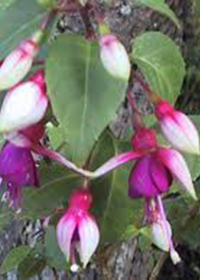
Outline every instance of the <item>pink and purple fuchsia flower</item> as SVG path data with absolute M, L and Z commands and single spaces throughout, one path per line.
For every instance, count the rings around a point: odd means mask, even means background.
M 190 173 L 186 163 L 182 155 L 177 151 L 173 149 L 169 148 L 161 147 L 157 144 L 155 131 L 146 128 L 142 128 L 136 132 L 132 140 L 132 146 L 134 150 L 139 151 L 143 151 L 144 153 L 137 161 L 132 170 L 129 179 L 129 196 L 133 198 L 142 197 L 154 197 L 163 193 L 167 192 L 172 184 L 173 178 L 176 178 L 181 184 L 190 194 L 196 200 L 196 196 Z
M 65 255 L 68 262 L 71 262 L 72 265 L 71 270 L 75 269 L 77 266 L 77 257 L 79 254 L 80 260 L 85 268 L 98 245 L 100 237 L 99 230 L 94 218 L 89 212 L 89 210 L 91 207 L 92 200 L 92 196 L 88 189 L 81 189 L 74 192 L 71 197 L 69 201 L 69 208 L 60 220 L 57 226 L 57 233 L 58 243 L 62 251 Z
M 146 219 L 150 225 L 153 243 L 162 250 L 170 252 L 171 258 L 174 264 L 179 262 L 180 258 L 174 247 L 172 239 L 172 233 L 170 225 L 167 220 L 160 195 L 161 195 L 169 191 L 174 179 L 178 180 L 187 192 L 195 199 L 197 199 L 192 180 L 188 167 L 182 155 L 177 151 L 171 148 L 162 147 L 157 143 L 156 134 L 152 129 L 146 128 L 141 128 L 135 131 L 132 142 L 133 151 L 118 155 L 110 160 L 94 172 L 95 177 L 101 176 L 123 164 L 129 161 L 136 160 L 135 164 L 131 171 L 129 178 L 129 185 L 128 194 L 131 199 L 144 198 L 146 205 Z
M 22 186 L 38 186 L 39 184 L 37 171 L 33 157 L 29 149 L 25 148 L 17 147 L 11 143 L 7 143 L 1 151 L 0 156 L 0 167 L 1 187 L 3 184 L 7 185 L 7 189 L 3 196 L 3 200 L 7 202 L 9 206 L 15 209 L 20 209 L 22 202 Z
M 172 184 L 174 175 L 178 179 L 189 193 L 196 199 L 196 195 L 193 186 L 191 177 L 185 161 L 180 153 L 172 149 L 159 147 L 156 142 L 156 136 L 152 130 L 148 129 L 141 129 L 135 133 L 132 141 L 132 145 L 135 150 L 142 150 L 147 152 L 139 159 L 138 159 L 131 172 L 129 179 L 129 188 L 128 193 L 130 198 L 144 198 L 146 205 L 146 219 L 150 225 L 153 243 L 162 250 L 169 252 L 174 265 L 179 262 L 180 258 L 174 247 L 172 239 L 172 233 L 170 225 L 167 220 L 160 195 L 167 192 Z

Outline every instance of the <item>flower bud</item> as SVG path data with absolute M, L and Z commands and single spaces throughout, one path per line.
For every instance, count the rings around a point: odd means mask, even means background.
M 199 141 L 199 136 L 197 130 L 195 126 L 189 118 L 184 114 L 183 113 L 176 110 L 167 102 L 163 101 L 158 104 L 155 110 L 155 114 L 158 119 L 159 119 L 162 132 L 167 140 L 172 143 L 173 146 L 181 151 L 195 154 L 199 154 L 200 152 Z
M 4 90 L 12 87 L 22 80 L 30 70 L 33 62 L 33 60 L 37 54 L 39 49 L 36 38 L 38 38 L 38 35 L 30 39 L 28 39 L 24 41 L 6 57 L 2 64 L 0 68 L 0 90 Z
M 170 248 L 170 240 L 172 236 L 172 233 L 170 225 L 167 221 L 159 220 L 158 221 L 151 224 L 151 227 L 152 241 L 158 248 L 164 251 L 168 252 Z
M 131 67 L 127 52 L 125 48 L 117 38 L 117 37 L 111 34 L 107 34 L 103 36 L 102 36 L 99 41 L 100 45 L 100 54 L 101 60 L 105 69 L 113 76 L 117 78 L 122 79 L 127 81 L 129 79 Z
M 45 83 L 44 74 L 41 70 L 38 70 L 32 78 L 28 81 L 20 84 L 9 91 L 6 95 L 1 108 L 0 115 L 0 132 L 4 133 L 9 132 L 13 130 L 20 130 L 32 125 L 40 121 L 43 117 L 45 113 L 48 106 L 48 99 L 46 93 L 46 87 Z

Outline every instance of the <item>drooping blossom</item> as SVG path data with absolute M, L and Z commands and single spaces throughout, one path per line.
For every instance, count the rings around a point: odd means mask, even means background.
M 161 249 L 170 253 L 170 256 L 174 264 L 180 262 L 180 258 L 173 244 L 171 227 L 166 217 L 160 196 L 161 195 L 167 192 L 172 184 L 174 178 L 178 180 L 187 192 L 195 199 L 197 199 L 189 170 L 183 156 L 177 151 L 171 148 L 161 147 L 157 142 L 155 133 L 152 129 L 146 128 L 139 128 L 135 133 L 132 142 L 133 151 L 127 152 L 114 157 L 93 172 L 93 178 L 99 177 L 130 161 L 137 160 L 131 171 L 129 178 L 129 185 L 128 194 L 130 198 L 134 199 L 139 198 L 143 198 L 146 203 L 146 219 L 150 225 L 152 237 L 152 242 Z
M 20 45 L 9 54 L 5 59 L 0 67 L 0 90 L 5 90 L 14 86 L 22 80 L 30 70 L 34 59 L 37 54 L 39 50 L 39 42 L 43 34 L 42 31 L 37 31 L 32 37 L 32 38 L 22 41 Z
M 7 188 L 3 196 L 4 201 L 8 202 L 9 206 L 16 209 L 21 207 L 22 199 L 22 186 L 38 186 L 39 184 L 37 172 L 34 160 L 32 155 L 29 149 L 25 148 L 18 147 L 8 142 L 5 144 L 0 153 L 0 169 L 1 185 L 6 183 Z
M 111 34 L 106 34 L 101 37 L 99 41 L 100 47 L 100 54 L 101 60 L 105 69 L 113 76 L 117 78 L 122 79 L 127 81 L 129 79 L 131 67 L 127 52 L 125 48 L 115 35 Z
M 156 142 L 156 136 L 154 131 L 149 129 L 141 129 L 137 132 L 136 132 L 133 138 L 132 143 L 134 150 L 142 150 L 147 152 L 137 161 L 132 170 L 129 179 L 129 196 L 133 198 L 140 197 L 151 197 L 159 195 L 168 191 L 172 183 L 173 176 L 177 179 L 193 198 L 196 199 L 196 196 L 190 173 L 186 163 L 182 155 L 177 151 L 170 148 L 160 147 Z
M 26 82 L 21 83 L 15 87 L 10 90 L 6 95 L 3 102 L 0 112 L 0 132 L 7 133 L 9 132 L 23 129 L 39 122 L 43 117 L 47 109 L 49 103 L 46 91 L 46 87 L 44 74 L 44 70 L 37 70 L 35 74 Z
M 95 252 L 100 239 L 99 230 L 94 218 L 90 213 L 89 210 L 91 207 L 92 197 L 89 191 L 85 189 L 81 189 L 74 192 L 70 198 L 69 203 L 69 208 L 59 221 L 57 228 L 57 237 L 60 248 L 65 255 L 68 262 L 70 262 L 73 266 L 77 264 L 77 260 L 76 255 L 78 254 L 83 265 L 85 268 L 94 252 Z
M 195 126 L 189 118 L 183 113 L 179 111 L 174 109 L 168 102 L 164 101 L 160 101 L 155 108 L 155 114 L 159 121 L 162 132 L 166 139 L 177 149 L 181 151 L 195 154 L 199 154 L 200 152 L 199 137 L 198 132 Z
M 145 200 L 146 206 L 146 219 L 147 221 L 150 225 L 152 241 L 158 248 L 164 251 L 169 252 L 173 263 L 176 264 L 180 262 L 181 260 L 176 250 L 175 250 L 172 238 L 172 232 L 171 227 L 168 221 L 167 220 L 166 216 L 161 197 L 159 196 L 155 196 L 157 197 L 150 198 Z
M 171 148 L 163 147 L 157 143 L 155 131 L 148 128 L 141 128 L 135 132 L 132 142 L 133 151 L 132 151 L 117 155 L 104 164 L 99 168 L 93 172 L 91 177 L 96 178 L 101 176 L 130 161 L 137 160 L 131 171 L 129 179 L 129 196 L 133 198 L 142 197 L 150 197 L 162 194 L 168 191 L 172 183 L 172 179 L 176 179 L 189 194 L 195 199 L 197 199 L 189 169 L 186 162 L 181 154 L 177 151 Z

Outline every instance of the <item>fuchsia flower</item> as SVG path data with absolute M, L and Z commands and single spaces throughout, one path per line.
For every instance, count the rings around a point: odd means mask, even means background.
M 69 208 L 60 220 L 57 227 L 57 233 L 58 243 L 62 251 L 65 255 L 68 262 L 69 260 L 72 264 L 76 264 L 76 254 L 78 253 L 81 261 L 85 267 L 94 253 L 96 249 L 100 239 L 98 227 L 93 217 L 89 212 L 89 210 L 91 207 L 92 197 L 89 191 L 85 189 L 81 189 L 74 192 L 71 197 L 69 201 Z
M 188 166 L 183 157 L 179 152 L 171 148 L 160 147 L 157 142 L 155 133 L 152 129 L 146 128 L 142 128 L 136 131 L 132 140 L 133 151 L 128 152 L 115 156 L 92 173 L 90 177 L 97 178 L 130 161 L 137 160 L 131 172 L 129 179 L 129 196 L 133 198 L 142 197 L 150 197 L 158 195 L 168 191 L 172 183 L 173 178 L 177 179 L 188 193 L 195 199 L 197 199 Z
M 161 147 L 158 145 L 155 132 L 148 128 L 140 128 L 135 133 L 132 142 L 133 151 L 118 155 L 114 157 L 104 164 L 93 173 L 93 177 L 99 177 L 129 161 L 136 160 L 135 164 L 131 171 L 129 179 L 129 188 L 128 193 L 130 198 L 144 198 L 146 202 L 146 219 L 150 225 L 153 243 L 162 250 L 169 252 L 172 260 L 174 264 L 180 262 L 180 258 L 173 245 L 171 227 L 166 218 L 160 195 L 167 192 L 172 184 L 174 178 L 178 179 L 178 180 L 184 188 L 195 199 L 197 199 L 189 170 L 183 156 L 177 151 L 171 148 Z
M 132 170 L 129 179 L 129 196 L 133 198 L 142 197 L 153 197 L 159 195 L 168 191 L 172 183 L 174 176 L 190 194 L 194 199 L 197 199 L 189 170 L 185 161 L 182 155 L 177 151 L 170 148 L 164 148 L 158 146 L 156 140 L 156 136 L 153 130 L 144 128 L 136 132 L 133 138 L 132 143 L 134 150 L 139 151 L 145 151 L 145 154 L 137 161 Z
M 171 142 L 174 147 L 181 151 L 195 154 L 199 154 L 200 152 L 199 138 L 197 130 L 195 126 L 192 122 L 186 115 L 181 112 L 174 109 L 169 103 L 165 101 L 161 101 L 156 107 L 155 110 L 155 114 L 158 119 L 160 122 L 161 129 L 163 134 L 168 141 Z
M 146 218 L 150 225 L 152 238 L 152 242 L 160 249 L 162 250 L 170 253 L 170 256 L 174 264 L 176 264 L 181 261 L 181 260 L 177 252 L 174 247 L 172 239 L 172 232 L 171 227 L 166 217 L 162 201 L 159 195 L 157 197 L 149 199 L 146 199 Z
M 99 41 L 100 47 L 100 54 L 101 60 L 105 69 L 113 76 L 122 79 L 127 80 L 129 79 L 131 67 L 127 52 L 125 48 L 117 38 L 115 35 L 111 34 L 107 34 L 103 36 L 102 36 Z
M 4 90 L 14 86 L 15 85 L 22 80 L 25 76 L 30 70 L 33 62 L 33 60 L 37 54 L 39 49 L 39 45 L 38 45 L 41 35 L 42 37 L 42 33 L 43 32 L 39 31 L 35 33 L 33 37 L 24 41 L 6 57 L 2 64 L 0 68 L 0 90 Z
M 48 106 L 48 98 L 46 92 L 46 87 L 44 73 L 42 70 L 38 70 L 29 80 L 29 81 L 21 83 L 9 91 L 6 95 L 1 108 L 0 113 L 0 132 L 4 133 L 16 130 L 20 130 L 35 124 L 40 121 L 43 117 L 45 113 Z
M 22 198 L 22 186 L 38 186 L 39 184 L 37 172 L 35 164 L 31 153 L 29 149 L 17 147 L 11 143 L 7 143 L 1 151 L 0 156 L 0 170 L 1 184 L 7 184 L 7 189 L 3 196 L 3 200 L 9 202 L 9 207 L 18 208 L 21 206 Z

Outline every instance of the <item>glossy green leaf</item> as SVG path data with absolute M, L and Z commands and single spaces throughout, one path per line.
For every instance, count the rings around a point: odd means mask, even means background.
M 106 242 L 114 242 L 124 238 L 128 229 L 132 226 L 130 225 L 139 226 L 142 219 L 143 209 L 142 200 L 132 200 L 129 198 L 127 193 L 128 189 L 128 179 L 130 170 L 134 163 L 126 164 L 109 174 L 91 183 L 92 189 L 94 196 L 94 213 L 100 226 L 102 246 Z M 128 145 L 118 145 L 112 138 L 109 133 L 104 133 L 94 151 L 92 161 L 93 169 L 100 165 L 111 157 L 123 151 L 128 151 L 131 147 Z
M 5 258 L 0 268 L 0 274 L 3 274 L 12 270 L 18 266 L 30 252 L 32 250 L 30 247 L 22 245 L 23 246 L 20 246 L 11 250 Z
M 54 112 L 64 131 L 68 148 L 68 153 L 74 162 L 83 163 L 89 155 L 94 144 L 104 129 L 113 118 L 118 107 L 124 98 L 127 84 L 123 81 L 119 81 L 108 74 L 103 67 L 99 57 L 99 48 L 96 43 L 87 41 L 80 36 L 70 35 L 61 35 L 51 48 L 46 67 L 47 81 L 48 90 Z
M 146 32 L 139 36 L 134 40 L 132 53 L 132 57 L 134 61 L 138 66 L 144 75 L 147 81 L 150 85 L 152 91 L 160 95 L 172 103 L 174 103 L 180 92 L 184 76 L 185 76 L 185 65 L 180 51 L 178 47 L 170 38 L 163 34 L 159 32 Z
M 165 2 L 164 0 L 136 0 L 136 4 L 137 4 L 141 5 L 146 6 L 164 15 L 171 19 L 176 25 L 178 27 L 180 27 L 179 21 L 174 13 L 170 8 Z
M 0 30 L 0 59 L 4 58 L 12 49 L 19 45 L 21 40 L 31 36 L 34 31 L 38 28 L 42 18 L 45 15 L 44 10 L 42 10 L 36 2 L 36 0 L 30 0 L 32 1 L 24 0 L 18 0 L 13 1 L 9 0 L 8 5 L 2 4 L 4 8 L 0 9 L 0 23 L 1 21 Z
M 73 189 L 77 187 L 81 186 L 81 179 L 77 177 L 77 176 L 70 172 L 64 167 L 55 163 L 50 164 L 45 164 L 40 168 L 40 172 L 41 186 L 38 188 L 29 188 L 25 189 L 24 194 L 24 200 L 22 216 L 23 215 L 34 218 L 41 218 L 42 216 L 46 216 L 52 214 L 53 210 L 59 207 L 66 207 L 67 202 L 70 194 Z

